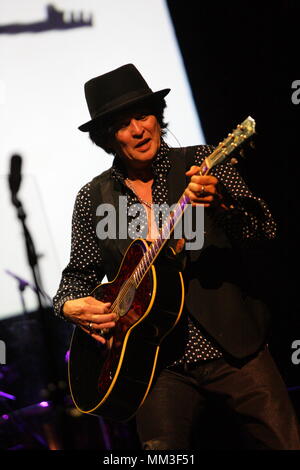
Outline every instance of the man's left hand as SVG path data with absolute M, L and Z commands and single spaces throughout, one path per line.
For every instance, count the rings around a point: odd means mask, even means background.
M 222 197 L 218 189 L 218 179 L 212 175 L 200 176 L 198 174 L 200 170 L 200 166 L 192 166 L 188 172 L 186 172 L 186 176 L 191 176 L 190 182 L 185 191 L 185 193 L 190 199 L 193 205 L 201 204 L 205 207 L 210 207 L 215 206 L 220 204 Z

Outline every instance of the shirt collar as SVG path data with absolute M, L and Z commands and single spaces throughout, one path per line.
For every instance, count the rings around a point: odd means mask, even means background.
M 156 156 L 153 160 L 152 165 L 153 171 L 155 176 L 168 173 L 171 165 L 169 155 L 170 149 L 163 139 L 161 139 L 161 143 L 160 148 Z M 126 171 L 123 163 L 120 157 L 116 156 L 114 159 L 111 171 L 112 178 L 119 180 L 123 182 L 126 177 Z

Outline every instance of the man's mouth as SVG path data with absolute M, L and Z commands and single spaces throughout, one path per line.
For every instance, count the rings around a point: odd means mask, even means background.
M 144 139 L 138 143 L 135 147 L 135 148 L 139 148 L 144 146 L 145 145 L 152 139 L 149 138 L 145 138 L 147 139 Z

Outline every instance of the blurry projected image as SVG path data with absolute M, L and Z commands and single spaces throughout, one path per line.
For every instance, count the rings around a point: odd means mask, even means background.
M 0 121 L 1 131 L 0 205 L 2 225 L 1 238 L 0 285 L 1 291 L 0 318 L 37 309 L 37 303 L 32 275 L 28 262 L 21 223 L 17 217 L 17 211 L 11 202 L 8 179 L 11 157 L 15 153 L 22 157 L 21 178 L 18 196 L 26 213 L 26 221 L 37 251 L 43 288 L 50 299 L 57 290 L 62 270 L 68 262 L 70 251 L 71 221 L 74 202 L 78 190 L 95 176 L 111 166 L 112 157 L 91 143 L 87 135 L 76 129 L 90 118 L 84 96 L 83 84 L 91 78 L 107 72 L 127 63 L 134 63 L 153 90 L 170 88 L 165 116 L 170 128 L 165 140 L 172 146 L 193 145 L 204 141 L 166 4 L 163 0 L 57 0 L 51 4 L 41 0 L 0 0 Z

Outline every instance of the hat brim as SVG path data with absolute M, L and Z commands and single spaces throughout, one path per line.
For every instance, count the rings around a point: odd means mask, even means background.
M 134 105 L 138 103 L 144 103 L 148 101 L 156 101 L 163 98 L 170 92 L 169 88 L 155 92 L 151 92 L 141 97 L 135 98 L 122 103 L 103 112 L 99 114 L 94 118 L 85 123 L 78 127 L 79 130 L 83 132 L 87 132 L 94 128 L 99 123 L 104 120 L 118 111 L 125 109 Z

